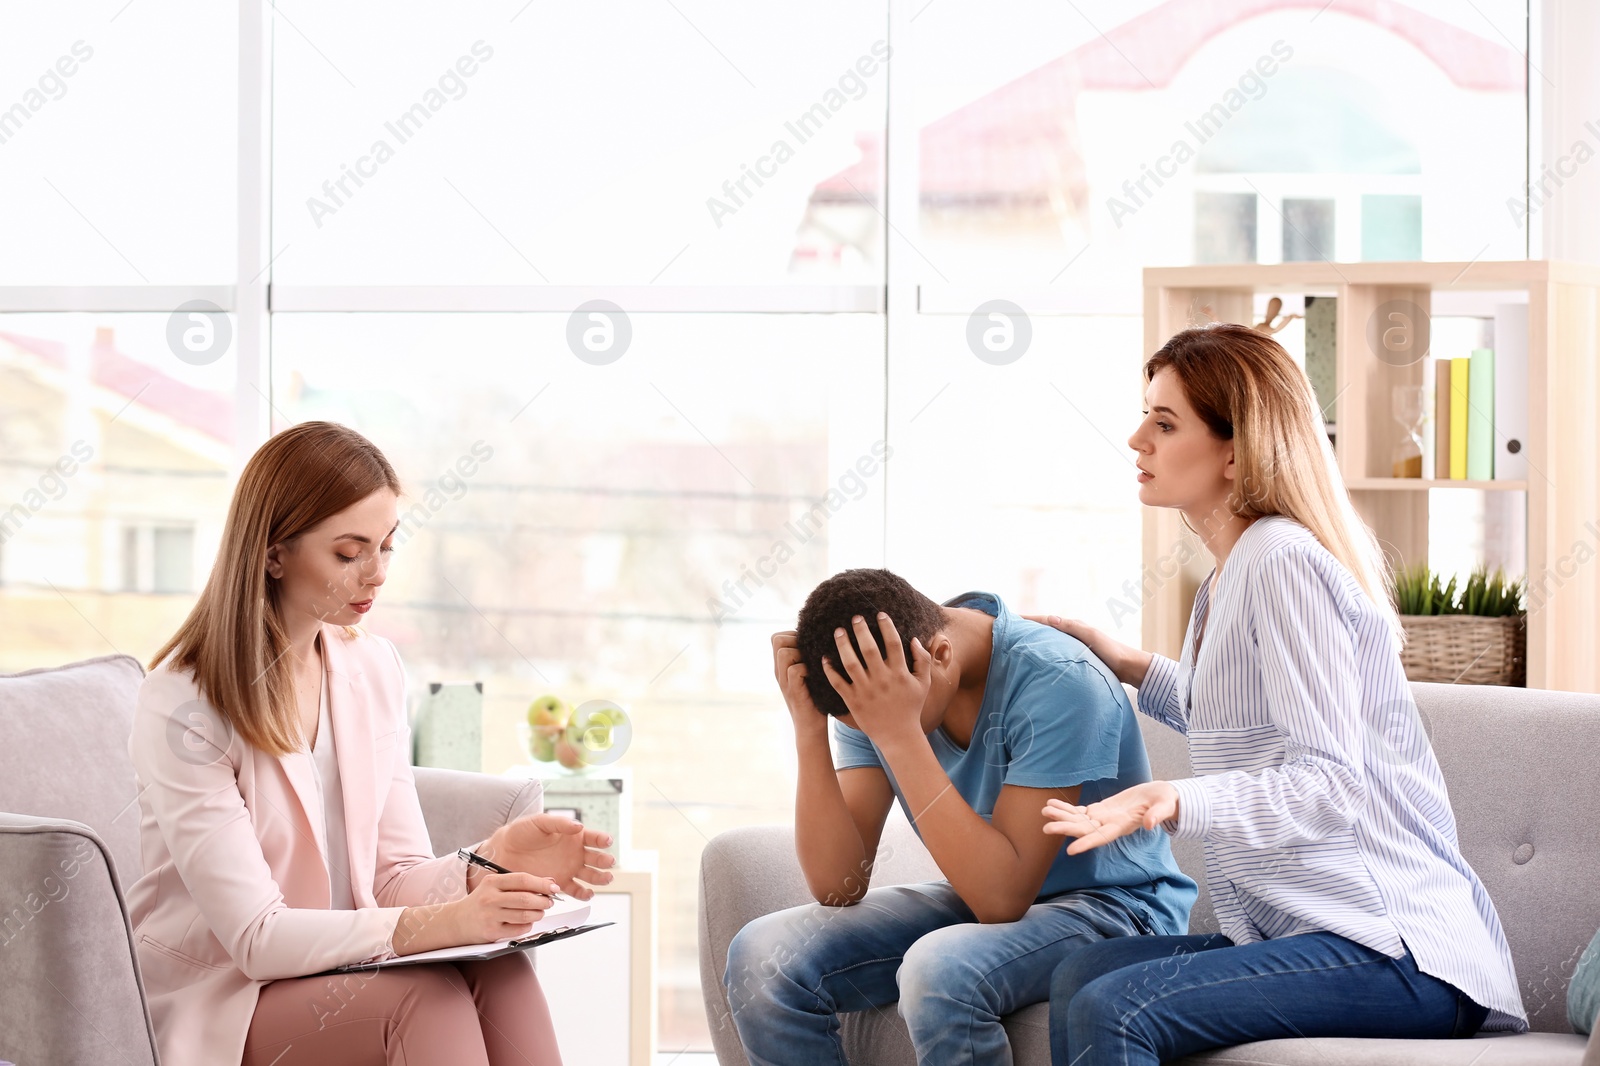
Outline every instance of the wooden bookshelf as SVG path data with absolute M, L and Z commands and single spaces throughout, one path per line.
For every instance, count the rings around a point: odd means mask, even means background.
M 1600 267 L 1534 260 L 1460 263 L 1302 263 L 1145 269 L 1145 353 L 1155 352 L 1174 332 L 1206 320 L 1199 309 L 1206 306 L 1219 321 L 1251 323 L 1255 294 L 1286 295 L 1301 293 L 1336 296 L 1336 376 L 1338 411 L 1335 453 L 1354 504 L 1398 566 L 1427 561 L 1430 490 L 1525 492 L 1530 595 L 1527 683 L 1530 687 L 1600 693 L 1600 556 L 1600 512 Z M 1424 359 L 1399 367 L 1377 357 L 1367 339 L 1367 322 L 1382 303 L 1403 299 L 1431 314 L 1434 293 L 1448 293 L 1453 308 L 1473 293 L 1527 292 L 1529 308 L 1527 480 L 1471 481 L 1387 477 L 1394 432 L 1390 405 L 1394 385 L 1423 385 Z M 1192 537 L 1172 509 L 1144 509 L 1143 562 L 1155 591 L 1144 603 L 1142 647 L 1177 657 L 1196 591 L 1212 563 L 1201 550 L 1171 578 L 1181 539 Z
M 1346 485 L 1348 489 L 1408 491 L 1432 489 L 1471 489 L 1483 491 L 1528 491 L 1528 481 L 1511 479 L 1497 480 L 1451 480 L 1381 477 L 1346 477 Z

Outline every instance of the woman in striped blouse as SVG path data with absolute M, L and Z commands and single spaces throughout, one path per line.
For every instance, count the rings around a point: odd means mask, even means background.
M 1179 662 L 1129 647 L 1084 624 L 1051 616 L 1048 622 L 1083 641 L 1138 693 L 1138 710 L 1187 736 L 1195 778 L 1146 783 L 1084 808 L 1051 799 L 1045 831 L 1073 838 L 1068 852 L 1080 853 L 1143 827 L 1163 826 L 1177 836 L 1204 840 L 1208 882 L 1221 934 L 1112 939 L 1076 951 L 1053 975 L 1050 1026 L 1054 1060 L 1059 1064 L 1147 1063 L 1256 1040 L 1308 1036 L 1441 1038 L 1527 1028 L 1513 964 L 1493 903 L 1459 851 L 1454 818 L 1437 761 L 1421 726 L 1399 658 L 1401 634 L 1377 540 L 1349 505 L 1308 379 L 1278 343 L 1248 327 L 1222 324 L 1179 332 L 1145 364 L 1147 414 L 1130 440 L 1138 458 L 1141 503 L 1178 509 L 1215 558 L 1215 568 L 1199 591 Z

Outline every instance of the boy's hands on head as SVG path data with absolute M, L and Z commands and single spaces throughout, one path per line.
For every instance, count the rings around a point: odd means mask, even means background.
M 862 653 L 857 654 L 844 627 L 835 630 L 835 642 L 843 674 L 824 658 L 823 669 L 830 683 L 847 705 L 853 724 L 881 746 L 886 742 L 913 738 L 925 738 L 920 717 L 931 683 L 931 656 L 915 637 L 908 654 L 889 616 L 881 611 L 876 618 L 886 649 L 881 655 L 865 618 L 856 615 L 851 622 Z M 907 665 L 908 661 L 916 666 L 915 674 Z
M 796 631 L 784 631 L 772 635 L 775 675 L 790 713 L 798 738 L 821 734 L 825 739 L 828 729 L 828 716 L 817 707 L 807 688 L 806 681 L 808 671 L 798 649 L 798 639 Z

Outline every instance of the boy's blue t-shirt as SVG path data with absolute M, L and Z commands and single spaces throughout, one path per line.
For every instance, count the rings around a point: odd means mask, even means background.
M 1017 617 L 993 593 L 969 592 L 945 602 L 948 607 L 979 609 L 993 616 L 992 651 L 978 720 L 969 746 L 963 750 L 940 728 L 928 735 L 933 751 L 958 792 L 979 816 L 989 819 L 1004 784 L 1040 789 L 1082 786 L 1079 802 L 1085 806 L 1152 778 L 1134 709 L 1118 679 L 1086 646 L 1066 633 Z M 1142 830 L 1073 857 L 1062 846 L 1039 892 L 1039 900 L 1072 890 L 1103 889 L 1134 907 L 1157 934 L 1185 934 L 1198 886 L 1178 868 L 1163 830 Z M 837 770 L 866 767 L 883 768 L 908 819 L 916 822 L 883 758 L 866 734 L 834 719 Z

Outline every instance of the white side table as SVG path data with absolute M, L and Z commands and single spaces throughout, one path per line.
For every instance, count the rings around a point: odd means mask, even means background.
M 615 921 L 615 926 L 536 949 L 536 968 L 553 1017 L 557 1039 L 564 1060 L 589 1066 L 651 1066 L 657 1041 L 656 968 L 656 851 L 626 853 L 611 885 L 597 886 L 591 905 L 591 921 Z
M 591 921 L 617 923 L 611 927 L 535 950 L 537 971 L 552 1015 L 563 1060 L 591 1066 L 651 1066 L 657 1041 L 656 965 L 657 961 L 657 852 L 631 850 L 632 768 L 610 765 L 575 774 L 549 763 L 524 763 L 509 767 L 504 776 L 543 782 L 543 810 L 568 812 L 588 826 L 605 829 L 614 836 L 611 851 L 620 858 L 611 884 L 597 887 L 591 906 Z

